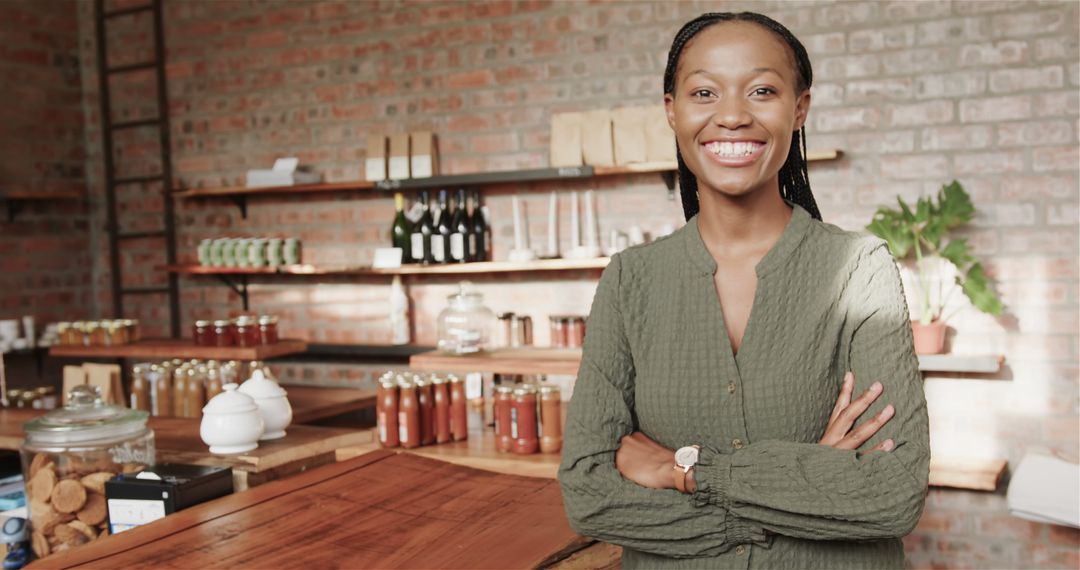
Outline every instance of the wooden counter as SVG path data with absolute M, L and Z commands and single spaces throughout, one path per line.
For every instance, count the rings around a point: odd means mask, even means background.
M 202 568 L 533 568 L 551 565 L 593 542 L 574 534 L 565 519 L 558 485 L 552 480 L 495 474 L 419 457 L 413 454 L 376 451 L 347 461 L 326 466 L 287 479 L 199 505 L 151 523 L 36 562 L 34 568 L 124 568 L 143 567 Z

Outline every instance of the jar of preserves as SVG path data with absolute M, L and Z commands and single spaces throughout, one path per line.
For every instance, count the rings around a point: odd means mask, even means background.
M 399 392 L 398 415 L 399 441 L 400 446 L 407 449 L 415 448 L 421 446 L 421 423 L 419 397 L 416 385 L 403 378 L 399 378 L 398 384 Z
M 222 370 L 216 366 L 212 367 L 208 366 L 206 379 L 205 398 L 207 402 L 223 391 Z
M 558 386 L 545 384 L 539 387 L 539 402 L 540 412 L 539 417 L 540 451 L 544 453 L 559 453 L 562 448 L 562 428 L 561 391 Z
M 190 370 L 189 365 L 185 364 L 174 371 L 173 388 L 171 399 L 172 405 L 171 415 L 175 417 L 189 417 L 187 402 L 187 388 Z
M 550 344 L 552 348 L 566 348 L 568 345 L 568 326 L 566 322 L 566 318 L 562 316 L 554 315 L 549 317 L 550 329 Z
M 215 320 L 213 323 L 214 346 L 225 347 L 236 345 L 235 332 L 235 328 L 232 321 L 228 320 Z
M 71 334 L 72 330 L 72 322 L 57 322 L 57 337 L 60 345 L 69 345 L 74 344 Z
M 465 383 L 461 378 L 452 375 L 448 377 L 450 397 L 450 412 L 451 436 L 453 441 L 463 441 L 468 439 L 468 412 L 467 405 L 468 401 L 465 387 Z
M 126 319 L 122 321 L 127 329 L 128 342 L 131 343 L 139 342 L 141 339 L 141 329 L 139 320 L 135 319 Z
M 235 319 L 235 333 L 236 345 L 242 347 L 251 347 L 258 346 L 260 342 L 258 325 L 256 319 L 249 317 L 242 316 Z
M 85 321 L 76 321 L 71 323 L 71 327 L 69 330 L 69 342 L 64 344 L 82 346 L 86 345 L 87 340 L 84 333 L 85 325 Z
M 104 346 L 104 330 L 100 327 L 100 322 L 95 321 L 85 322 L 83 329 L 83 336 L 84 340 L 83 344 L 86 346 Z
M 105 483 L 119 474 L 138 471 L 155 462 L 154 433 L 146 427 L 148 413 L 105 403 L 97 386 L 79 385 L 68 393 L 68 405 L 23 424 L 26 437 L 20 451 L 34 551 L 39 558 L 89 541 L 88 534 L 98 534 L 108 529 Z M 90 532 L 65 532 L 73 529 L 63 521 L 80 521 Z
M 513 417 L 512 411 L 514 386 L 505 384 L 496 386 L 494 390 L 494 399 L 493 412 L 495 423 L 496 449 L 500 452 L 513 452 L 513 438 L 511 428 Z
M 438 349 L 453 354 L 471 354 L 488 348 L 490 331 L 494 320 L 494 313 L 483 304 L 483 295 L 472 291 L 470 282 L 461 282 L 458 293 L 448 296 L 448 306 L 441 311 L 438 318 Z
M 537 411 L 537 394 L 535 386 L 529 385 L 519 385 L 514 389 L 512 404 L 511 435 L 513 439 L 513 452 L 519 454 L 533 454 L 539 450 Z
M 133 367 L 130 391 L 130 408 L 134 410 L 139 410 L 148 411 L 151 409 L 150 402 L 150 381 L 149 376 L 154 366 L 148 363 L 137 364 Z
M 451 441 L 450 412 L 450 396 L 449 387 L 445 379 L 437 377 L 433 377 L 431 381 L 433 389 L 433 396 L 435 412 L 435 434 L 437 443 L 445 443 Z
M 258 322 L 259 344 L 267 345 L 277 343 L 279 339 L 278 330 L 278 317 L 269 315 L 263 315 L 258 318 Z
M 194 345 L 202 347 L 209 346 L 214 346 L 216 343 L 214 330 L 212 321 L 208 320 L 195 320 L 192 327 Z
M 398 447 L 399 443 L 398 408 L 398 384 L 391 379 L 385 378 L 379 382 L 376 402 L 377 426 L 380 444 L 386 448 Z

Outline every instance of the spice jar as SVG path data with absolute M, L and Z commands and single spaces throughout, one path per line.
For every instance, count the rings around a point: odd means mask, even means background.
M 148 376 L 152 369 L 153 365 L 146 363 L 134 365 L 133 369 L 130 394 L 130 409 L 137 410 L 150 411 L 150 383 Z
M 398 386 L 393 380 L 384 378 L 379 384 L 376 403 L 377 423 L 380 444 L 387 448 L 397 447 L 399 443 L 398 408 Z
M 448 296 L 448 306 L 441 311 L 438 318 L 438 349 L 453 354 L 471 354 L 488 348 L 490 330 L 495 317 L 490 309 L 483 305 L 483 295 L 472 291 L 470 282 L 461 282 L 458 293 Z
M 141 340 L 141 330 L 139 320 L 135 319 L 126 319 L 122 321 L 127 330 L 128 343 L 134 343 Z
M 104 346 L 105 339 L 104 336 L 104 329 L 102 329 L 99 322 L 96 321 L 86 322 L 83 329 L 84 337 L 84 345 L 89 346 Z
M 203 365 L 195 368 L 189 369 L 185 396 L 186 404 L 186 417 L 195 418 L 201 417 L 202 413 L 202 409 L 207 402 L 206 398 L 205 381 L 207 371 Z
M 568 334 L 567 325 L 565 317 L 553 315 L 549 317 L 550 327 L 550 345 L 554 348 L 566 348 L 568 345 Z
M 33 539 L 32 546 L 38 558 L 88 542 L 87 534 L 100 534 L 108 529 L 105 483 L 118 474 L 137 471 L 155 462 L 154 433 L 146 427 L 147 413 L 105 403 L 97 386 L 79 385 L 68 392 L 68 405 L 23 424 L 26 437 L 20 451 Z M 79 529 L 62 521 L 79 521 L 89 532 L 66 532 Z
M 213 322 L 214 346 L 224 347 L 231 346 L 235 346 L 236 342 L 235 337 L 235 329 L 232 322 L 228 320 L 217 320 Z
M 408 449 L 419 447 L 421 443 L 421 423 L 419 397 L 416 385 L 403 378 L 399 378 L 399 403 L 398 414 L 399 442 L 402 447 Z
M 214 332 L 213 323 L 208 320 L 195 320 L 192 327 L 194 346 L 214 346 L 216 343 L 216 336 Z
M 467 398 L 465 388 L 465 384 L 463 380 L 455 376 L 450 376 L 448 379 L 450 387 L 450 418 L 451 436 L 454 441 L 463 441 L 468 439 L 468 433 Z
M 500 385 L 495 387 L 493 411 L 495 421 L 496 449 L 500 452 L 513 452 L 513 440 L 511 426 L 513 419 L 512 411 L 514 386 L 510 385 Z
M 173 406 L 172 415 L 176 417 L 189 417 L 188 412 L 187 392 L 188 376 L 189 369 L 187 365 L 184 365 L 174 371 L 172 396 L 171 400 Z
M 531 385 L 520 385 L 514 389 L 512 404 L 511 435 L 513 439 L 513 452 L 519 454 L 532 454 L 537 452 L 539 448 L 537 413 L 537 399 L 536 388 Z
M 431 381 L 433 389 L 433 398 L 435 410 L 435 434 L 437 443 L 445 443 L 451 441 L 450 410 L 450 396 L 449 387 L 446 380 L 442 378 L 433 377 Z
M 249 317 L 239 317 L 235 319 L 234 332 L 237 346 L 244 347 L 253 347 L 260 345 L 259 330 L 256 319 Z
M 559 386 L 549 385 L 541 385 L 539 389 L 539 400 L 540 412 L 539 416 L 540 446 L 540 451 L 544 453 L 559 453 L 562 448 L 562 439 L 561 392 Z
M 277 343 L 279 339 L 278 330 L 278 317 L 267 315 L 258 317 L 259 344 L 267 345 Z
M 579 348 L 583 347 L 585 335 L 585 321 L 584 317 L 576 316 L 567 318 L 567 331 L 566 335 L 567 341 L 567 346 L 573 348 Z
M 205 399 L 208 403 L 214 396 L 220 394 L 223 390 L 222 373 L 219 367 L 208 367 L 205 394 Z
M 417 389 L 420 410 L 421 430 L 421 445 L 429 445 L 435 443 L 436 439 L 435 434 L 434 399 L 432 385 L 419 376 L 415 376 L 413 382 Z
M 59 322 L 57 325 L 57 334 L 60 345 L 68 345 L 75 344 L 72 334 L 73 329 L 71 322 Z

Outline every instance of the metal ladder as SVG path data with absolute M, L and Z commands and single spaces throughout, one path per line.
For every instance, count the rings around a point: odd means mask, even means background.
M 121 243 L 137 239 L 163 239 L 168 265 L 176 263 L 176 242 L 171 184 L 172 179 L 171 154 L 166 83 L 162 0 L 147 0 L 147 4 L 106 11 L 105 0 L 95 0 L 95 18 L 104 166 L 107 206 L 107 228 L 109 239 L 113 305 L 114 318 L 125 316 L 125 296 L 168 295 L 170 329 L 172 337 L 180 337 L 178 275 L 169 272 L 167 287 L 124 287 L 120 257 Z M 107 59 L 107 23 L 117 18 L 146 12 L 152 13 L 154 54 L 153 60 L 118 66 L 109 66 Z M 113 122 L 109 78 L 117 75 L 151 69 L 156 71 L 157 117 L 121 122 Z M 163 195 L 164 228 L 159 231 L 122 232 L 118 221 L 117 187 L 141 183 L 160 182 Z M 114 161 L 114 133 L 127 129 L 154 127 L 158 127 L 161 162 L 161 172 L 156 175 L 117 177 Z

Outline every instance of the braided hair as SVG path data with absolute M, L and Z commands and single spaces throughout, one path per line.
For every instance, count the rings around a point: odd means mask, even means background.
M 771 31 L 785 41 L 794 53 L 797 79 L 797 89 L 800 94 L 812 85 L 812 67 L 806 50 L 799 40 L 783 25 L 764 15 L 751 12 L 724 12 L 704 14 L 685 24 L 676 35 L 669 53 L 664 78 L 664 94 L 675 94 L 675 78 L 681 54 L 687 43 L 700 32 L 710 26 L 724 22 L 736 21 L 753 22 Z M 810 188 L 807 169 L 805 141 L 805 125 L 798 131 L 794 132 L 787 159 L 779 171 L 779 189 L 783 198 L 802 207 L 815 219 L 821 220 L 821 215 Z M 687 220 L 697 214 L 700 208 L 697 190 L 697 178 L 685 164 L 681 152 L 676 147 L 681 197 L 685 216 Z

